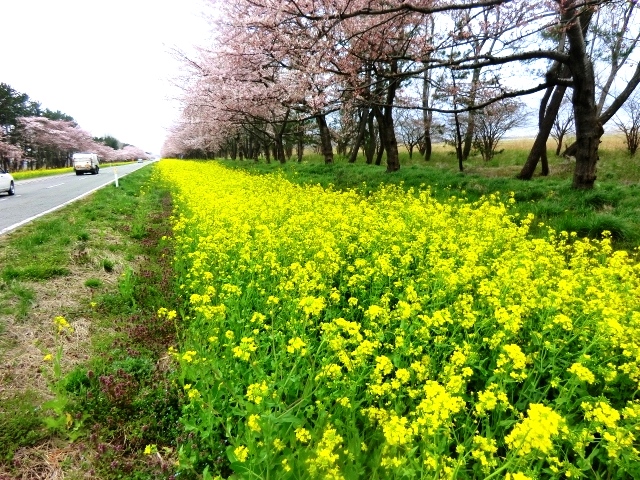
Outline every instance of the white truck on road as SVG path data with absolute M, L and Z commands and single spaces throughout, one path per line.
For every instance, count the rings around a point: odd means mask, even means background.
M 81 175 L 85 173 L 98 174 L 99 172 L 99 163 L 97 154 L 93 153 L 73 153 L 73 167 L 76 175 Z

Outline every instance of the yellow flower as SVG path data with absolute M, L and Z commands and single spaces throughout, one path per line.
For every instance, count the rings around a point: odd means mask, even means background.
M 305 297 L 299 301 L 299 306 L 307 316 L 316 316 L 320 314 L 325 307 L 325 301 L 322 297 L 318 298 L 310 296 Z
M 342 478 L 336 465 L 340 457 L 337 451 L 341 448 L 343 437 L 337 433 L 336 429 L 330 425 L 325 428 L 322 438 L 314 451 L 314 454 L 307 461 L 309 472 L 313 477 L 322 476 L 329 476 L 329 478 Z
M 287 348 L 287 352 L 292 354 L 298 352 L 300 356 L 305 356 L 307 352 L 306 348 L 304 348 L 306 344 L 300 337 L 296 337 L 289 340 Z
M 396 378 L 403 384 L 409 382 L 410 378 L 410 373 L 408 369 L 404 368 L 401 368 L 396 371 Z
M 504 353 L 500 354 L 497 361 L 497 368 L 494 373 L 502 373 L 510 370 L 509 376 L 519 381 L 523 381 L 527 378 L 527 374 L 524 371 L 529 361 L 518 345 L 515 344 L 503 345 Z
M 273 441 L 273 445 L 276 451 L 283 451 L 286 446 L 284 442 L 278 438 L 277 438 Z
M 246 448 L 258 459 L 267 449 L 276 455 L 270 465 L 284 476 L 285 464 L 314 480 L 340 480 L 343 466 L 361 460 L 360 439 L 342 440 L 339 430 L 349 431 L 352 414 L 360 415 L 373 434 L 365 439 L 378 464 L 379 478 L 397 473 L 382 470 L 381 462 L 393 470 L 406 460 L 397 475 L 454 478 L 457 471 L 520 480 L 545 474 L 578 476 L 559 447 L 569 435 L 555 398 L 520 413 L 508 401 L 519 383 L 550 372 L 549 385 L 558 390 L 582 382 L 602 381 L 609 388 L 577 410 L 574 403 L 562 405 L 562 415 L 572 419 L 571 449 L 584 458 L 595 443 L 622 466 L 635 458 L 634 428 L 640 409 L 627 404 L 625 394 L 613 391 L 618 381 L 633 384 L 640 382 L 639 350 L 636 332 L 640 326 L 639 268 L 634 254 L 612 253 L 610 241 L 581 240 L 575 235 L 544 230 L 531 236 L 529 229 L 538 223 L 533 214 L 517 216 L 505 203 L 516 197 L 494 194 L 473 203 L 459 197 L 437 202 L 427 186 L 407 193 L 404 187 L 365 188 L 368 194 L 289 183 L 282 175 L 255 175 L 225 168 L 216 162 L 165 161 L 158 166 L 158 177 L 171 186 L 174 207 L 171 239 L 180 297 L 187 302 L 183 350 L 170 352 L 184 378 L 194 379 L 203 395 L 225 381 L 228 394 L 239 393 L 250 408 L 245 414 Z M 291 407 L 291 400 L 311 390 L 317 393 L 316 401 L 297 413 L 299 424 L 269 422 L 269 433 L 262 438 L 268 416 Z M 241 397 L 218 413 L 227 419 L 243 401 Z M 273 438 L 286 442 L 286 455 L 277 454 Z M 619 411 L 608 405 L 612 394 L 620 393 Z M 200 408 L 191 409 L 189 420 L 197 425 Z M 577 356 L 584 345 L 593 356 Z M 298 363 L 303 351 L 314 357 Z M 559 372 L 549 364 L 566 365 Z M 356 405 L 352 392 L 361 392 Z M 455 432 L 470 433 L 462 439 Z
M 579 380 L 592 385 L 595 381 L 595 375 L 586 367 L 580 363 L 573 363 L 567 371 L 577 376 Z
M 505 480 L 533 480 L 532 478 L 520 472 L 516 472 L 518 473 L 507 473 L 505 477 Z
M 197 353 L 196 351 L 189 350 L 191 351 L 186 351 L 182 356 L 182 360 L 183 360 L 189 363 L 193 362 L 194 357 L 198 354 Z
M 553 448 L 553 439 L 563 433 L 568 432 L 564 419 L 550 408 L 540 404 L 530 404 L 525 419 L 514 427 L 510 434 L 505 437 L 505 440 L 511 449 L 517 450 L 518 455 L 524 456 L 538 450 L 541 454 L 547 454 L 551 452 Z
M 258 348 L 253 337 L 243 337 L 240 344 L 232 349 L 235 357 L 245 361 L 249 361 L 251 353 L 255 352 Z
M 405 445 L 411 443 L 413 440 L 414 433 L 416 433 L 406 417 L 398 417 L 394 412 L 390 418 L 382 423 L 382 427 L 385 438 L 389 445 Z
M 244 463 L 248 457 L 249 451 L 247 447 L 245 446 L 237 446 L 233 451 L 236 458 L 239 462 Z
M 479 462 L 483 471 L 487 472 L 491 467 L 495 467 L 499 461 L 493 456 L 498 450 L 495 439 L 487 438 L 482 436 L 476 435 L 473 440 L 474 447 L 471 453 L 472 458 Z
M 158 452 L 156 444 L 149 444 L 145 446 L 144 454 L 149 455 L 154 454 Z
M 259 432 L 261 431 L 261 427 L 259 423 L 259 419 L 260 419 L 259 415 L 253 414 L 249 416 L 247 424 L 250 430 L 254 431 L 255 432 Z
M 72 333 L 73 332 L 73 328 L 71 326 L 65 318 L 61 316 L 56 316 L 54 319 L 54 324 L 56 325 L 57 329 L 57 333 L 60 334 L 64 332 Z
M 248 400 L 253 402 L 258 405 L 262 402 L 264 398 L 268 396 L 269 390 L 268 386 L 265 381 L 260 382 L 252 384 L 248 386 L 246 396 Z
M 307 443 L 311 440 L 311 436 L 309 431 L 303 427 L 299 427 L 295 429 L 295 435 L 297 440 L 302 443 Z
M 606 403 L 601 401 L 591 404 L 584 402 L 580 405 L 585 412 L 585 419 L 596 422 L 601 424 L 608 428 L 615 428 L 620 418 L 620 413 L 615 409 Z
M 53 357 L 52 354 L 46 354 L 45 356 L 44 354 L 43 361 L 52 361 Z
M 475 406 L 476 413 L 483 416 L 486 412 L 494 410 L 498 403 L 498 399 L 495 394 L 490 388 L 486 390 L 478 393 L 478 401 Z

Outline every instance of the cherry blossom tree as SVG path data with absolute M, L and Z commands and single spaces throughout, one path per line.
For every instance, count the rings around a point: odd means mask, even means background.
M 73 122 L 62 120 L 51 120 L 45 117 L 19 117 L 18 126 L 26 147 L 31 148 L 33 158 L 44 166 L 58 167 L 69 166 L 72 152 L 92 150 L 95 144 L 90 134 L 80 128 Z
M 192 138 L 182 140 L 182 145 L 214 152 L 242 132 L 272 150 L 278 161 L 285 161 L 285 140 L 294 123 L 313 118 L 321 135 L 328 133 L 329 117 L 340 111 L 350 111 L 357 123 L 350 155 L 350 161 L 369 131 L 372 119 L 377 127 L 381 151 L 386 153 L 388 172 L 400 169 L 394 125 L 398 96 L 406 84 L 433 81 L 435 71 L 450 71 L 437 77 L 449 79 L 451 90 L 465 89 L 465 100 L 439 106 L 417 95 L 414 104 L 404 106 L 424 111 L 425 133 L 429 126 L 432 112 L 467 116 L 465 128 L 458 122 L 462 159 L 480 109 L 501 100 L 545 91 L 540 110 L 540 133 L 527 165 L 535 168 L 566 90 L 570 89 L 576 129 L 574 188 L 587 189 L 594 185 L 602 125 L 619 109 L 640 81 L 640 66 L 627 85 L 608 103 L 615 80 L 632 51 L 635 3 L 616 0 L 461 0 L 455 1 L 423 0 L 418 2 L 353 0 L 210 0 L 218 10 L 217 42 L 201 50 L 199 58 L 186 60 L 194 75 L 185 88 L 182 134 L 192 132 Z M 601 26 L 615 18 L 622 19 L 609 30 L 620 29 L 620 35 L 609 36 L 611 75 L 600 80 L 600 71 L 594 67 L 602 56 L 593 43 L 603 31 Z M 479 87 L 492 82 L 494 97 L 478 101 L 476 93 Z M 333 160 L 328 136 L 321 142 L 327 163 Z M 596 99 L 597 85 L 601 83 L 600 96 Z
M 148 159 L 148 155 L 144 151 L 138 147 L 130 145 L 127 145 L 121 149 L 115 151 L 115 159 L 121 161 L 133 160 L 138 159 Z
M 4 135 L 0 135 L 0 166 L 4 169 L 10 171 L 15 171 L 18 167 L 18 163 L 22 157 L 22 150 L 18 147 L 9 143 L 6 141 L 4 141 Z

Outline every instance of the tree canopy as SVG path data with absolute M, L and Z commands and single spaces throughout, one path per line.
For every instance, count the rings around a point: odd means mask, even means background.
M 94 138 L 79 126 L 73 117 L 59 110 L 42 109 L 40 103 L 30 99 L 29 95 L 19 92 L 6 83 L 0 83 L 0 164 L 4 169 L 13 170 L 20 168 L 41 168 L 70 166 L 73 152 L 88 151 L 97 153 L 103 161 L 130 160 L 138 158 L 148 158 L 148 154 L 139 148 L 125 144 L 110 135 Z
M 183 58 L 191 73 L 185 84 L 184 109 L 179 124 L 167 139 L 164 154 L 188 154 L 192 152 L 224 153 L 237 150 L 238 141 L 245 148 L 255 143 L 266 153 L 270 149 L 281 160 L 285 134 L 291 139 L 298 130 L 287 125 L 314 119 L 324 155 L 330 161 L 323 136 L 324 117 L 340 118 L 340 124 L 351 125 L 353 147 L 357 150 L 356 142 L 375 135 L 381 151 L 386 153 L 388 172 L 400 169 L 396 133 L 397 110 L 413 110 L 454 116 L 460 139 L 460 161 L 467 155 L 476 129 L 475 119 L 490 105 L 539 92 L 561 98 L 570 89 L 576 137 L 573 187 L 586 190 L 594 185 L 599 143 L 604 124 L 621 107 L 640 81 L 640 67 L 633 68 L 640 28 L 636 2 L 617 0 L 550 0 L 534 2 L 524 0 L 426 1 L 307 0 L 210 0 L 219 13 L 215 21 L 216 43 L 202 47 L 197 58 Z M 554 122 L 557 111 L 552 104 L 545 104 L 543 111 Z M 423 138 L 429 137 L 432 120 L 425 113 Z M 369 117 L 376 124 L 377 132 L 371 130 Z M 540 122 L 542 137 L 547 122 Z M 463 123 L 457 116 L 467 113 Z

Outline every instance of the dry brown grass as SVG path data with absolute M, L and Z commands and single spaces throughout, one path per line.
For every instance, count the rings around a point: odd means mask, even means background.
M 13 460 L 14 470 L 9 474 L 0 467 L 0 480 L 10 479 L 21 480 L 36 480 L 91 479 L 96 479 L 90 469 L 85 468 L 90 462 L 82 444 L 59 444 L 49 441 L 35 447 L 29 448 L 23 448 L 17 451 Z M 76 468 L 69 468 L 75 464 Z
M 0 368 L 0 400 L 6 396 L 27 391 L 36 391 L 46 398 L 51 396 L 49 388 L 51 364 L 43 361 L 45 355 L 54 353 L 57 341 L 61 342 L 64 357 L 63 372 L 72 370 L 76 365 L 87 360 L 89 355 L 91 322 L 86 300 L 93 295 L 93 290 L 84 284 L 89 279 L 100 279 L 106 286 L 115 284 L 125 260 L 121 258 L 114 261 L 116 268 L 108 274 L 94 263 L 83 261 L 70 265 L 70 275 L 51 279 L 43 282 L 23 282 L 25 286 L 35 292 L 35 300 L 26 319 L 19 320 L 12 316 L 1 318 L 6 328 L 0 335 L 3 339 L 3 343 L 10 346 L 5 350 Z M 63 315 L 73 328 L 73 332 L 63 335 L 57 336 L 53 322 L 54 316 Z M 103 252 L 92 251 L 88 252 L 83 250 L 81 257 L 104 258 Z M 114 235 L 110 241 L 116 244 L 121 240 Z M 110 258 L 115 258 L 114 252 L 105 252 Z M 74 258 L 79 258 L 76 251 Z
M 106 334 L 104 325 L 97 326 L 92 320 L 93 313 L 88 301 L 93 294 L 93 290 L 84 284 L 89 279 L 98 279 L 108 288 L 116 284 L 119 275 L 127 261 L 106 248 L 110 245 L 116 245 L 124 239 L 115 233 L 106 236 L 101 232 L 90 232 L 90 235 L 101 236 L 101 249 L 74 249 L 71 255 L 70 275 L 37 282 L 22 282 L 24 286 L 32 290 L 36 294 L 27 318 L 21 319 L 5 314 L 0 320 L 4 326 L 0 334 L 0 340 L 4 346 L 0 363 L 0 400 L 17 397 L 29 391 L 43 403 L 54 398 L 52 389 L 53 375 L 53 362 L 43 360 L 46 354 L 55 354 L 58 342 L 62 348 L 61 366 L 63 374 L 70 371 L 90 358 L 92 336 L 99 327 L 101 334 Z M 87 470 L 87 456 L 81 444 L 63 443 L 50 440 L 42 444 L 17 450 L 10 465 L 0 464 L 0 480 L 17 479 L 31 480 L 40 479 L 53 480 L 67 478 L 81 479 L 94 478 Z M 64 316 L 74 330 L 57 336 L 53 318 L 59 315 Z M 108 258 L 116 265 L 112 272 L 104 271 L 97 259 Z M 5 247 L 6 238 L 0 240 L 0 248 Z

